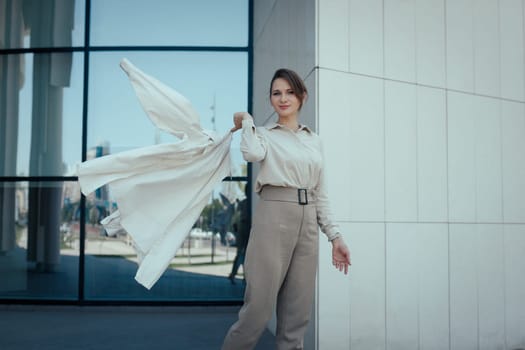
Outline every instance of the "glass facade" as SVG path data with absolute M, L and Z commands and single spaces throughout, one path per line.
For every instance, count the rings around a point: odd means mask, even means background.
M 237 302 L 243 296 L 242 266 L 236 279 L 228 279 L 236 254 L 241 219 L 247 210 L 244 191 L 248 185 L 248 166 L 240 155 L 238 137 L 232 143 L 233 174 L 215 192 L 168 269 L 149 292 L 133 279 L 138 263 L 131 239 L 125 231 L 109 235 L 98 222 L 118 208 L 111 194 L 104 186 L 85 198 L 81 195 L 76 176 L 76 166 L 84 160 L 160 143 L 177 142 L 176 137 L 157 130 L 144 113 L 125 74 L 119 67 L 120 60 L 125 57 L 142 70 L 174 88 L 190 100 L 199 114 L 204 128 L 223 134 L 231 128 L 231 116 L 237 110 L 248 110 L 251 48 L 249 41 L 249 0 L 216 1 L 120 0 L 0 0 L 0 275 L 0 300 L 110 301 Z
M 79 190 L 76 182 L 34 182 L 21 181 L 17 182 L 4 182 L 0 184 L 0 192 L 2 200 L 1 212 L 0 259 L 0 298 L 26 299 L 40 298 L 45 299 L 76 299 L 78 295 L 79 247 L 80 228 L 79 215 Z M 72 202 L 76 195 L 76 203 Z
M 78 52 L 70 53 L 29 53 L 17 55 L 1 55 L 0 59 L 10 60 L 15 59 L 23 63 L 23 70 L 20 74 L 24 81 L 17 94 L 7 91 L 13 88 L 5 88 L 6 104 L 7 109 L 4 122 L 9 123 L 4 131 L 14 138 L 4 144 L 6 154 L 16 158 L 16 165 L 5 169 L 1 175 L 8 176 L 71 176 L 74 172 L 74 165 L 81 161 L 82 149 L 82 107 L 83 76 L 82 71 L 84 63 L 83 54 Z M 18 103 L 14 105 L 15 101 L 6 95 L 16 96 Z

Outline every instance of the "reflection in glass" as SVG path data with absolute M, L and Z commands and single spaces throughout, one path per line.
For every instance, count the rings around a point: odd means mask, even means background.
M 50 47 L 62 47 L 83 46 L 84 33 L 85 0 L 2 0 L 0 4 L 0 49 Z
M 91 45 L 100 46 L 154 45 L 179 46 L 246 46 L 248 42 L 248 0 L 230 0 L 226 1 L 208 0 L 176 1 L 170 0 L 91 0 Z
M 82 80 L 83 58 L 81 53 L 53 53 L 49 54 L 0 55 L 0 148 L 0 176 L 53 176 L 72 175 L 74 164 L 79 162 L 81 156 Z
M 91 55 L 88 114 L 88 149 L 100 146 L 107 147 L 112 154 L 127 150 L 159 143 L 176 142 L 175 137 L 156 129 L 142 109 L 125 73 L 119 68 L 119 63 L 123 57 L 127 58 L 142 71 L 158 79 L 187 97 L 199 114 L 202 127 L 209 130 L 216 130 L 221 136 L 229 131 L 232 126 L 233 113 L 247 109 L 247 54 L 240 52 L 120 52 L 114 53 L 96 52 Z M 237 132 L 232 143 L 233 176 L 246 175 L 246 165 L 239 150 L 240 137 Z
M 86 225 L 86 298 L 90 299 L 177 300 L 241 300 L 244 291 L 242 263 L 238 269 L 236 278 L 229 279 L 237 252 L 237 243 L 246 237 L 239 239 L 239 229 L 242 219 L 244 224 L 248 214 L 244 191 L 246 184 L 242 182 L 223 182 L 222 186 L 217 189 L 166 271 L 149 292 L 133 279 L 138 267 L 132 239 L 125 231 L 108 234 L 98 221 L 116 209 L 116 204 L 110 192 L 105 187 L 87 197 L 88 221 Z
M 17 182 L 15 183 L 1 183 L 0 190 L 0 259 L 0 298 L 77 298 L 79 241 L 79 208 L 80 192 L 76 182 L 57 183 L 59 182 L 37 183 Z

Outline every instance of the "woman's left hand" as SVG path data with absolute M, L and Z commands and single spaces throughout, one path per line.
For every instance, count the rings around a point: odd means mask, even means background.
M 332 241 L 332 264 L 338 269 L 346 274 L 348 273 L 348 268 L 351 264 L 350 259 L 350 254 L 349 250 L 344 241 L 342 237 L 338 237 Z

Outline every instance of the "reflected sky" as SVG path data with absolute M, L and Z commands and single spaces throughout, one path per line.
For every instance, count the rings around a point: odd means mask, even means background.
M 207 0 L 92 0 L 91 5 L 92 24 L 91 37 L 91 45 L 175 45 L 220 46 L 247 46 L 248 40 L 248 0 L 229 0 L 225 1 Z
M 201 117 L 201 125 L 206 129 L 214 130 L 212 117 L 215 113 L 215 129 L 222 134 L 232 127 L 232 116 L 235 111 L 246 109 L 247 93 L 247 55 L 243 53 L 145 52 L 117 52 L 115 53 L 93 53 L 90 60 L 89 117 L 89 126 L 88 145 L 93 146 L 102 140 L 112 140 L 116 147 L 142 146 L 150 144 L 154 138 L 154 129 L 149 130 L 151 123 L 143 111 L 135 95 L 127 76 L 119 67 L 120 60 L 125 57 L 140 69 L 171 87 L 189 99 Z M 137 123 L 137 127 L 122 133 L 123 126 L 127 127 Z M 167 141 L 171 139 L 163 136 L 161 141 Z M 215 112 L 212 108 L 215 100 Z M 152 133 L 147 135 L 147 130 Z

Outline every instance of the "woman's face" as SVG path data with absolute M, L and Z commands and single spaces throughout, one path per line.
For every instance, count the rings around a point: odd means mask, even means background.
M 285 79 L 281 78 L 277 78 L 272 84 L 271 95 L 271 103 L 274 109 L 279 116 L 280 117 L 297 117 L 298 112 L 301 106 L 301 102 L 296 95 L 290 85 Z

